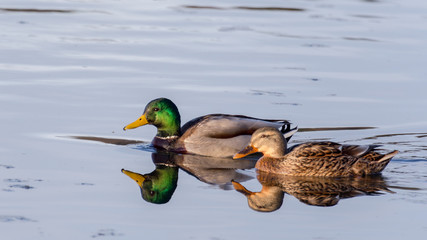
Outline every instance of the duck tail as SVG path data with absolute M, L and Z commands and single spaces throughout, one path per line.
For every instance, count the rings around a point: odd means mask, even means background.
M 392 158 L 393 157 L 399 152 L 396 150 L 394 151 L 384 155 L 374 163 L 372 165 L 371 173 L 374 174 L 379 173 L 384 170 L 384 169 L 388 164 Z
M 288 143 L 289 141 L 294 134 L 298 131 L 298 126 L 297 126 L 293 128 L 292 129 L 289 122 L 285 124 L 284 124 L 281 129 L 280 131 L 283 133 L 284 137 L 285 138 Z
M 382 156 L 382 158 L 378 160 L 378 163 L 383 163 L 388 164 L 389 161 L 390 163 L 391 158 L 395 156 L 398 152 L 397 150 L 394 151 L 389 153 Z
M 352 170 L 355 175 L 368 175 L 377 174 L 384 170 L 384 169 L 390 161 L 398 152 L 397 150 L 394 151 L 384 155 L 380 154 L 376 152 L 372 152 L 359 159 L 352 167 Z

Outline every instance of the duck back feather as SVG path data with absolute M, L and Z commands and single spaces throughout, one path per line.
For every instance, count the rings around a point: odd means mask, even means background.
M 288 120 L 268 120 L 255 118 L 239 115 L 213 114 L 196 118 L 188 122 L 181 128 L 182 134 L 180 138 L 180 144 L 183 144 L 185 148 L 188 152 L 195 153 L 201 155 L 205 155 L 217 157 L 224 157 L 231 156 L 246 146 L 250 141 L 251 135 L 258 129 L 264 127 L 272 127 L 281 130 L 282 134 L 288 134 L 288 140 L 297 129 L 290 129 Z

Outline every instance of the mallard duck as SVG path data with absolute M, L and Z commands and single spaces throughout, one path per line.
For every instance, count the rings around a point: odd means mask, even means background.
M 149 102 L 145 108 L 143 115 L 134 122 L 124 127 L 124 131 L 148 124 L 153 125 L 157 128 L 157 133 L 152 141 L 152 145 L 157 148 L 180 153 L 189 153 L 207 156 L 218 157 L 230 157 L 249 143 L 251 135 L 256 129 L 267 126 L 281 129 L 281 133 L 285 134 L 285 138 L 289 139 L 298 129 L 290 129 L 290 123 L 285 120 L 271 120 L 261 119 L 238 115 L 214 114 L 207 115 L 196 118 L 188 122 L 181 127 L 180 115 L 177 107 L 172 101 L 166 98 L 159 98 Z
M 234 159 L 240 158 L 255 152 L 260 152 L 264 154 L 256 163 L 255 168 L 262 171 L 295 176 L 355 176 L 376 174 L 381 172 L 389 162 L 399 151 L 394 151 L 384 155 L 374 151 L 379 145 L 369 145 L 365 146 L 353 145 L 343 145 L 333 142 L 310 142 L 297 145 L 287 150 L 287 143 L 280 132 L 275 128 L 265 127 L 257 130 L 253 133 L 250 143 L 246 148 L 234 155 Z

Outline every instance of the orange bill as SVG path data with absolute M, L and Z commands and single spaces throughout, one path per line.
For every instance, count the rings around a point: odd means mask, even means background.
M 250 154 L 258 152 L 258 149 L 250 145 L 248 146 L 239 152 L 234 155 L 233 158 L 233 159 L 237 159 L 242 158 Z
M 232 184 L 236 191 L 240 192 L 241 193 L 242 193 L 247 196 L 251 195 L 255 194 L 254 193 L 248 190 L 242 185 L 239 183 L 232 180 Z

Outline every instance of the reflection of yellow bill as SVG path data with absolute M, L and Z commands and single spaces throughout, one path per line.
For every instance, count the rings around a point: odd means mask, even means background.
M 132 123 L 129 124 L 122 129 L 125 130 L 132 129 L 148 124 L 148 122 L 144 113 L 141 117 Z
M 145 181 L 145 177 L 143 175 L 130 171 L 123 169 L 121 171 L 132 179 L 137 182 L 137 183 L 141 188 L 144 181 Z

